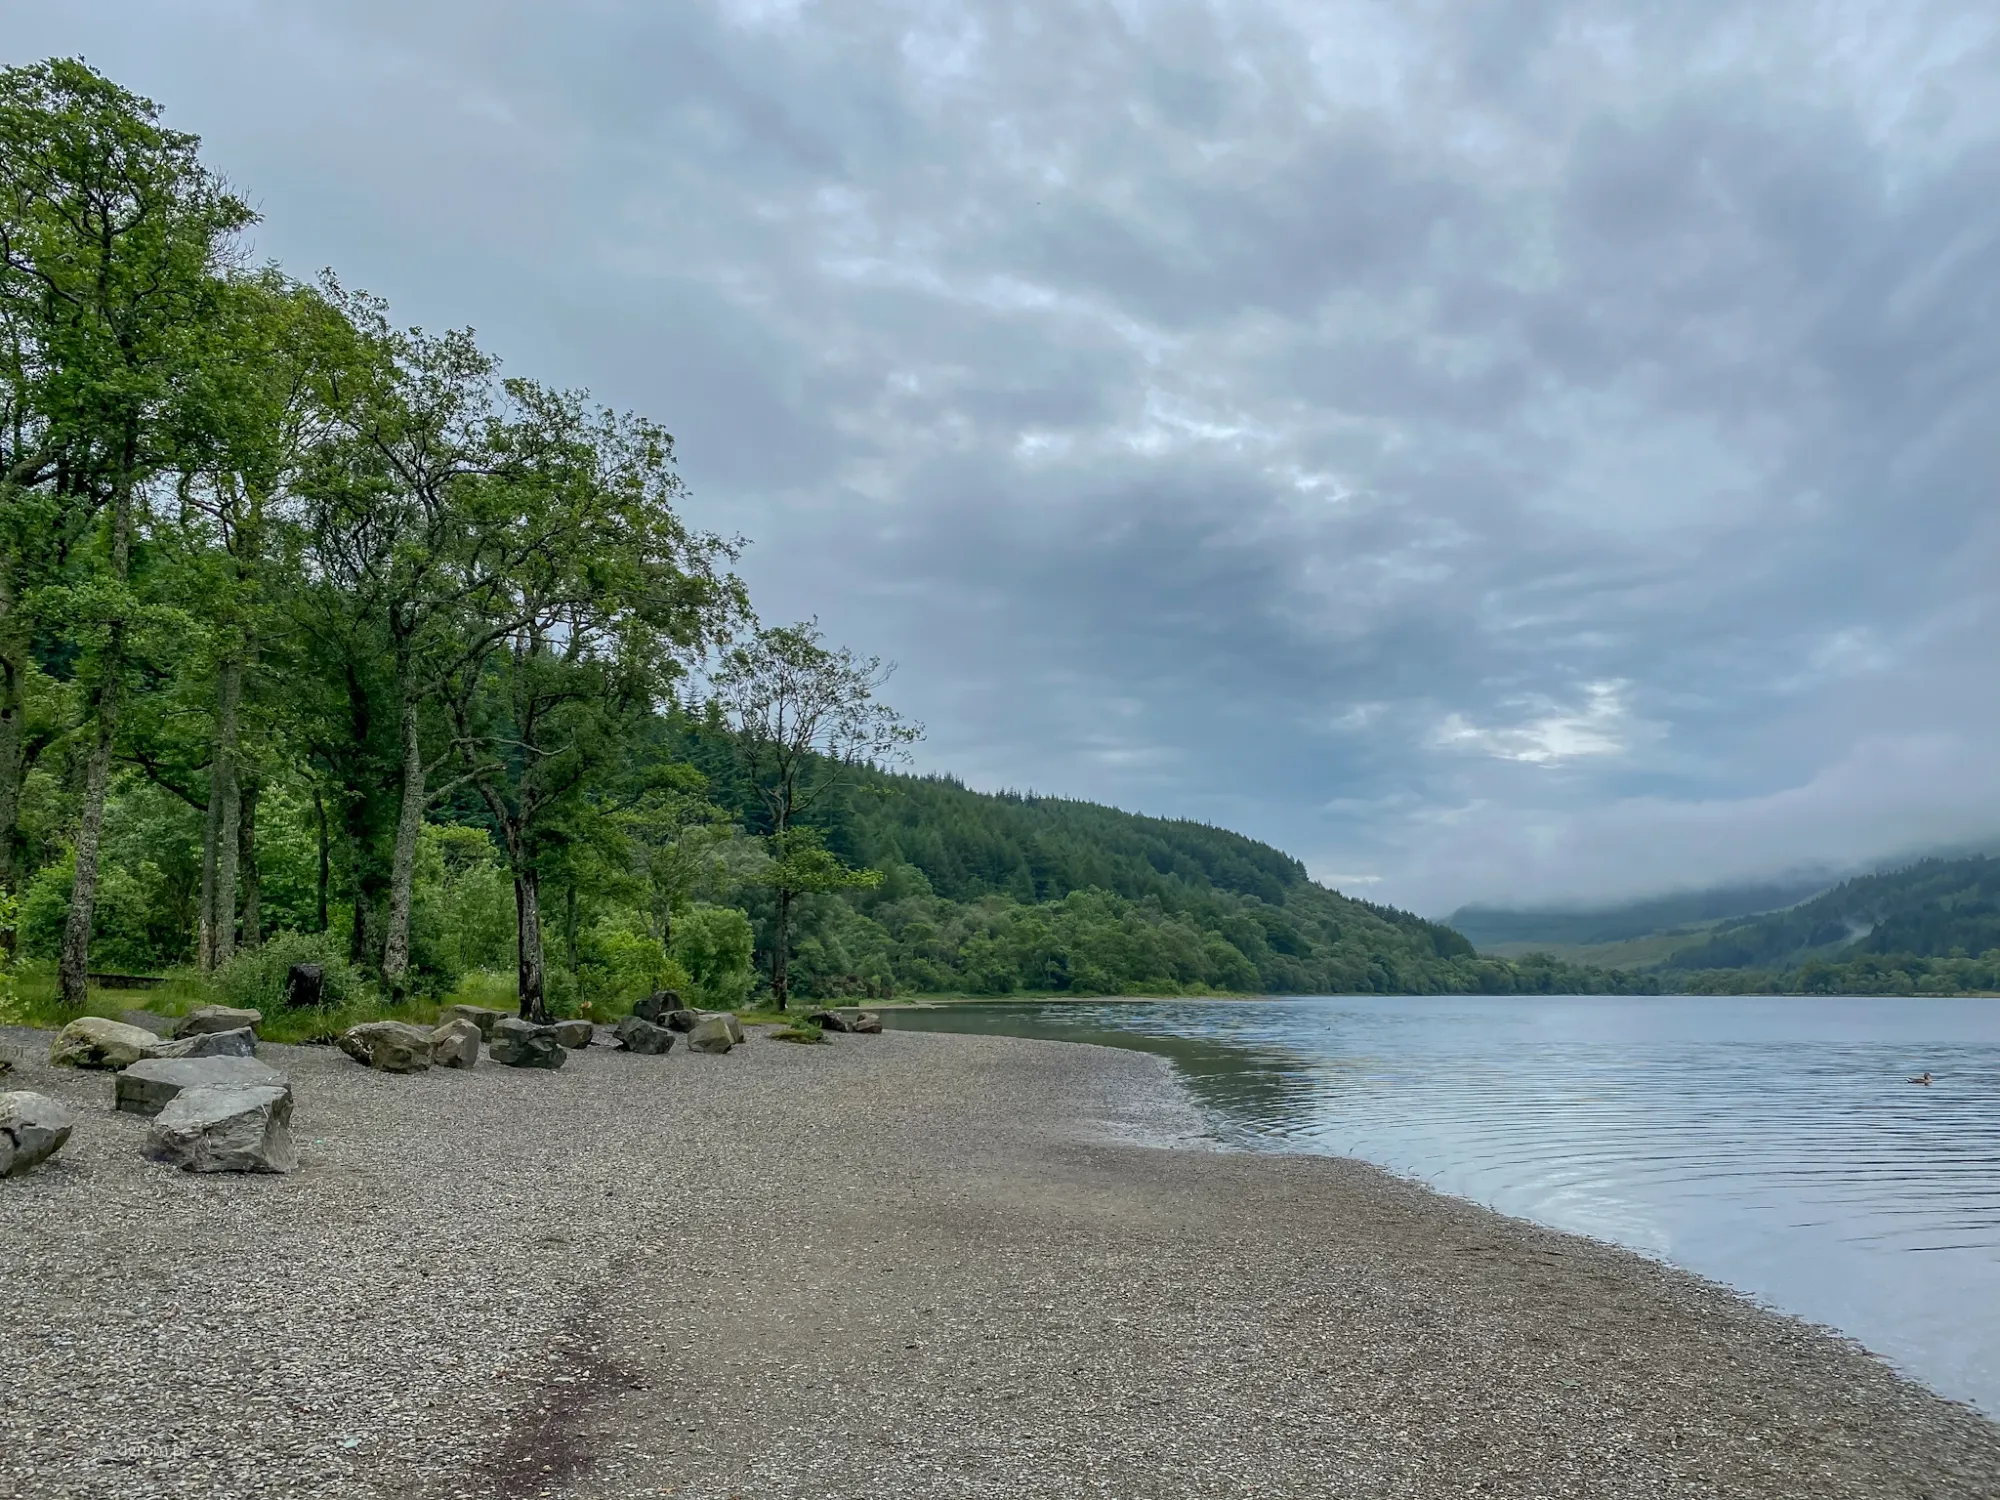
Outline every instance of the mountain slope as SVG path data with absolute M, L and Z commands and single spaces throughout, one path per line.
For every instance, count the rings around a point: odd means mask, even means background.
M 1470 905 L 1459 908 L 1446 921 L 1483 951 L 1503 952 L 1530 945 L 1551 949 L 1629 943 L 1636 940 L 1693 935 L 1695 930 L 1719 922 L 1780 910 L 1827 890 L 1833 877 L 1819 874 L 1673 893 L 1604 907 L 1523 909 Z
M 1903 869 L 1855 878 L 1791 909 L 1726 923 L 1704 939 L 1676 950 L 1663 967 L 1686 970 L 1788 968 L 1812 959 L 1841 959 L 1867 954 L 1946 958 L 1956 954 L 1978 955 L 2000 947 L 2000 858 L 1926 859 Z

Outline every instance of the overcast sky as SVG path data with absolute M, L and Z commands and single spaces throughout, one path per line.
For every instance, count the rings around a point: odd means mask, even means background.
M 696 0 L 0 1 L 0 60 L 75 53 L 160 103 L 264 213 L 256 249 L 302 275 L 329 264 L 416 324 L 473 324 L 510 367 L 659 417 L 676 433 L 697 520 L 752 539 L 744 570 L 766 618 L 819 617 L 833 638 L 900 662 L 891 698 L 930 727 L 917 761 L 987 788 L 1033 789 L 1225 824 L 1277 843 L 1341 888 L 1440 915 L 1462 901 L 1614 897 L 2000 832 L 1995 586 L 2000 543 L 2000 6 L 1969 2 L 1662 4 L 1066 0 L 989 4 Z

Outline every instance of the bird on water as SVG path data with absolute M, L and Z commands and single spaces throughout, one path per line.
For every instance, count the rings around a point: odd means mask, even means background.
M 1932 1075 L 1928 1070 L 1919 1075 L 1909 1078 L 1907 1082 L 1918 1085 L 1929 1086 L 1932 1081 Z

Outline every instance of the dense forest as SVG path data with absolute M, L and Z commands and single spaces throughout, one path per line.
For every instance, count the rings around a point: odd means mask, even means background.
M 1618 975 L 1481 958 L 1451 929 L 1326 891 L 1278 851 L 1223 831 L 1046 798 L 989 795 L 893 770 L 921 732 L 882 701 L 888 669 L 823 641 L 815 625 L 760 625 L 732 569 L 739 543 L 687 525 L 671 434 L 655 423 L 503 371 L 470 331 L 400 328 L 374 297 L 243 260 L 252 211 L 159 111 L 77 61 L 0 71 L 0 891 L 12 964 L 60 1010 L 88 1004 L 92 974 L 164 974 L 268 1002 L 291 963 L 317 961 L 341 1001 L 416 1005 L 478 978 L 510 988 L 525 1015 L 608 1009 L 664 985 L 717 1005 L 846 993 L 1446 991 L 1617 987 Z

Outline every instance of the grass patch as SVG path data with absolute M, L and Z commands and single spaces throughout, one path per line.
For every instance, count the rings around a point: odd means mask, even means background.
M 793 1024 L 780 1027 L 770 1033 L 771 1040 L 807 1044 L 816 1044 L 824 1041 L 822 1028 L 814 1023 L 798 1022 Z

